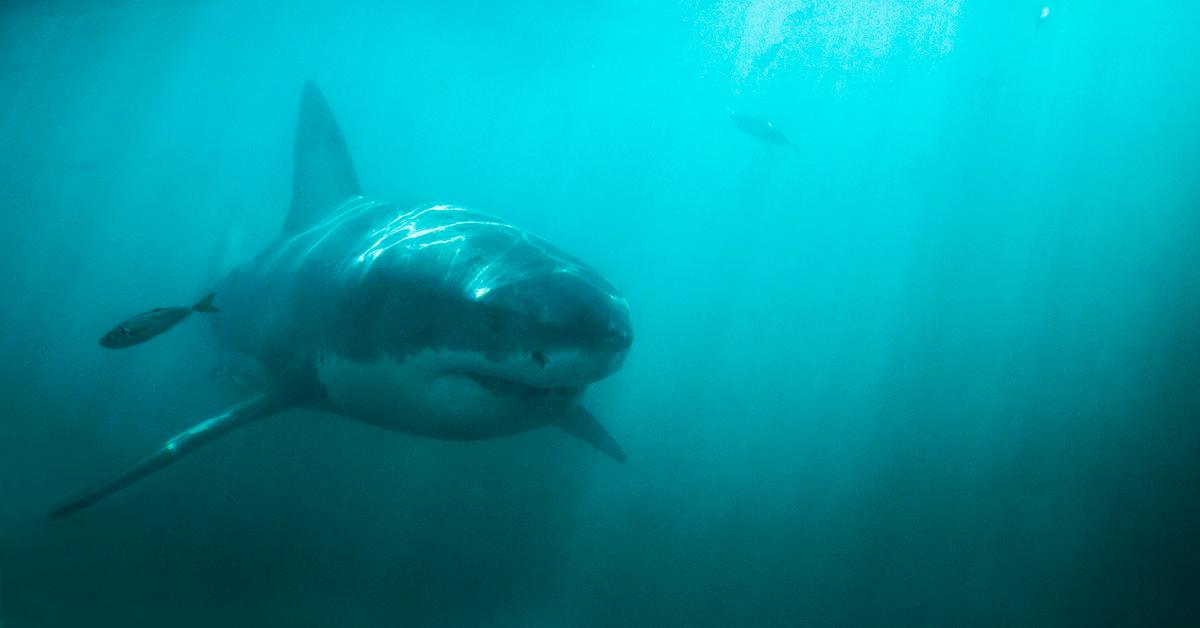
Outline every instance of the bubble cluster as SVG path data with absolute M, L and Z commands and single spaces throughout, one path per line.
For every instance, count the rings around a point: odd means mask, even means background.
M 737 84 L 762 80 L 786 69 L 801 68 L 826 72 L 870 73 L 893 55 L 942 56 L 952 49 L 961 0 L 754 0 L 748 3 L 730 0 L 719 5 L 707 26 L 718 48 L 733 56 L 733 78 Z

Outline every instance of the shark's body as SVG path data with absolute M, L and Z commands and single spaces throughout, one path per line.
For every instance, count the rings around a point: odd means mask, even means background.
M 293 203 L 282 234 L 257 257 L 232 271 L 214 287 L 219 313 L 210 316 L 220 347 L 263 392 L 173 438 L 124 473 L 53 509 L 52 517 L 72 513 L 128 485 L 230 429 L 295 406 L 315 407 L 405 433 L 452 440 L 493 438 L 553 423 L 622 461 L 624 452 L 580 403 L 585 386 L 618 370 L 633 338 L 627 302 L 600 274 L 546 241 L 486 214 L 446 204 L 400 204 L 372 200 L 361 194 L 345 144 L 322 95 L 311 82 L 305 86 L 296 140 Z

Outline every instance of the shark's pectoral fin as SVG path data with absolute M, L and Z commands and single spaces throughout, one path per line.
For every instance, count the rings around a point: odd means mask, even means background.
M 576 406 L 554 421 L 554 424 L 565 432 L 582 440 L 592 445 L 619 462 L 623 462 L 627 459 L 625 452 L 599 421 L 585 408 L 581 406 Z
M 76 512 L 125 488 L 152 473 L 169 465 L 203 445 L 232 430 L 259 419 L 267 417 L 310 400 L 312 396 L 311 388 L 293 381 L 289 376 L 271 391 L 258 394 L 234 406 L 224 413 L 208 419 L 171 438 L 157 449 L 117 475 L 53 507 L 49 512 L 50 519 L 61 518 Z

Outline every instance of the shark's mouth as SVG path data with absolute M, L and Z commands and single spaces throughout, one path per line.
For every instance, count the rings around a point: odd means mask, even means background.
M 549 397 L 569 397 L 580 393 L 584 390 L 584 386 L 568 387 L 538 387 L 499 377 L 469 372 L 463 373 L 485 390 L 497 396 L 506 397 L 536 398 Z

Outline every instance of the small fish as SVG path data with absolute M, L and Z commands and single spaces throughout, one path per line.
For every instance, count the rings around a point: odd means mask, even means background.
M 769 121 L 758 118 L 737 113 L 732 110 L 728 110 L 731 121 L 742 131 L 765 142 L 778 145 L 787 146 L 798 152 L 798 147 L 792 142 Z
M 215 294 L 210 294 L 191 307 L 182 306 L 166 308 L 157 308 L 127 319 L 101 337 L 99 344 L 104 347 L 114 349 L 124 348 L 145 342 L 169 330 L 193 312 L 219 312 L 212 304 Z

